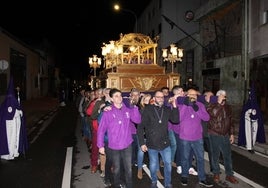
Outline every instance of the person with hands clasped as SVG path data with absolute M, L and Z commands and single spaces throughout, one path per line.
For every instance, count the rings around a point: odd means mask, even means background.
M 183 104 L 179 104 L 180 116 L 180 132 L 179 136 L 180 138 L 181 158 L 182 169 L 181 178 L 181 183 L 183 186 L 187 186 L 189 173 L 188 170 L 190 167 L 189 160 L 191 149 L 194 152 L 197 163 L 197 169 L 199 181 L 199 184 L 207 187 L 211 187 L 214 185 L 207 181 L 205 172 L 204 161 L 203 135 L 203 130 L 201 122 L 204 121 L 208 121 L 210 117 L 209 116 L 203 103 L 197 101 L 197 97 L 198 93 L 195 89 L 189 89 L 187 93 L 187 97 L 184 99 Z
M 162 91 L 156 91 L 153 98 L 154 102 L 153 104 L 149 104 L 144 107 L 142 114 L 142 118 L 141 122 L 138 127 L 137 132 L 140 146 L 143 153 L 148 151 L 149 159 L 149 165 L 151 176 L 151 188 L 157 188 L 157 172 L 159 164 L 159 159 L 158 155 L 160 154 L 164 163 L 164 183 L 166 188 L 172 188 L 171 181 L 171 172 L 172 168 L 171 163 L 171 153 L 170 142 L 168 132 L 168 120 L 175 124 L 179 123 L 178 109 L 176 103 L 176 97 L 172 98 L 171 107 L 164 106 L 164 95 Z M 144 133 L 146 137 L 146 144 L 144 138 Z

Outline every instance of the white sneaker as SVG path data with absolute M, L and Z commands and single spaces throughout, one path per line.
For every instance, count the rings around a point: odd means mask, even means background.
M 144 162 L 142 166 L 143 168 L 147 166 Z
M 189 170 L 189 174 L 192 175 L 197 176 L 198 175 L 197 171 L 193 168 L 191 167 Z
M 181 166 L 178 166 L 177 169 L 177 173 L 180 174 L 182 173 L 182 169 Z
M 103 170 L 100 175 L 100 177 L 104 178 L 105 176 L 105 172 Z

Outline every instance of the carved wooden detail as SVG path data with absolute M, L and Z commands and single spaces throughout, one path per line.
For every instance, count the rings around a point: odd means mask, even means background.
M 142 34 L 136 33 L 129 33 L 131 34 L 121 35 L 119 40 L 114 42 L 115 45 L 123 45 L 123 55 L 115 59 L 123 58 L 132 53 L 138 56 L 138 62 L 133 64 L 121 62 L 122 63 L 114 63 L 112 69 L 108 65 L 106 68 L 100 75 L 98 79 L 101 80 L 100 83 L 107 83 L 101 87 L 117 88 L 124 92 L 129 92 L 132 88 L 136 88 L 141 91 L 145 91 L 152 92 L 156 90 L 160 90 L 164 86 L 171 88 L 175 85 L 180 85 L 180 78 L 179 74 L 175 73 L 165 74 L 165 68 L 160 66 L 156 62 L 156 50 L 157 44 L 152 41 L 149 37 Z M 143 60 L 144 57 L 149 58 L 153 61 L 147 64 Z M 128 50 L 133 47 L 137 50 Z M 108 57 L 106 56 L 106 62 Z

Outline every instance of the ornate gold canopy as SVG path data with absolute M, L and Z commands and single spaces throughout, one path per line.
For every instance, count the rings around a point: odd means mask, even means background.
M 106 68 L 110 68 L 118 65 L 125 64 L 156 64 L 156 51 L 157 43 L 154 43 L 150 37 L 143 34 L 137 33 L 130 33 L 125 35 L 121 34 L 120 35 L 120 39 L 117 41 L 112 41 L 111 40 L 109 44 L 105 44 L 102 48 L 102 54 L 103 54 L 105 58 Z
M 105 82 L 105 87 L 117 88 L 124 92 L 128 92 L 132 88 L 136 88 L 142 91 L 154 91 L 159 89 L 164 86 L 173 87 L 173 85 L 178 85 L 180 81 L 179 75 L 174 73 L 170 74 L 165 74 L 165 68 L 158 65 L 156 61 L 156 52 L 157 44 L 150 37 L 143 34 L 137 33 L 130 33 L 125 35 L 121 34 L 119 40 L 115 41 L 110 41 L 110 44 L 105 44 L 102 48 L 102 54 L 105 58 L 106 67 L 104 71 L 100 74 L 99 81 L 101 87 L 103 87 Z

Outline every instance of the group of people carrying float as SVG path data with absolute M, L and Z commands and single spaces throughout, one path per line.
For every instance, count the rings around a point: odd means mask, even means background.
M 213 180 L 216 184 L 220 182 L 220 173 L 219 160 L 220 154 L 222 154 L 226 175 L 225 180 L 236 185 L 238 181 L 234 176 L 232 165 L 231 148 L 231 144 L 234 143 L 234 125 L 232 119 L 232 110 L 230 105 L 226 103 L 227 95 L 226 90 L 219 90 L 215 95 L 210 91 L 206 91 L 201 95 L 197 89 L 191 88 L 185 92 L 181 86 L 174 86 L 171 93 L 169 88 L 165 87 L 151 94 L 140 93 L 137 89 L 133 88 L 130 92 L 129 96 L 123 98 L 123 94 L 119 89 L 113 88 L 98 89 L 92 92 L 99 97 L 95 97 L 92 93 L 92 98 L 88 105 L 92 108 L 91 113 L 88 112 L 88 107 L 85 113 L 90 122 L 86 126 L 90 126 L 92 131 L 86 139 L 91 148 L 91 172 L 96 174 L 98 162 L 98 158 L 100 158 L 101 175 L 104 179 L 105 187 L 122 187 L 122 185 L 128 188 L 133 188 L 132 171 L 132 166 L 136 164 L 138 169 L 137 178 L 142 180 L 143 176 L 142 169 L 145 165 L 143 161 L 145 153 L 148 153 L 151 178 L 151 188 L 157 188 L 157 179 L 164 179 L 164 187 L 172 187 L 171 180 L 171 174 L 172 166 L 177 168 L 177 173 L 182 175 L 180 181 L 183 186 L 188 185 L 189 174 L 198 176 L 199 184 L 208 187 L 212 187 L 213 183 L 206 177 L 204 157 L 204 152 L 208 151 L 210 171 L 213 175 Z M 164 175 L 161 174 L 160 167 L 162 161 L 164 169 Z M 196 163 L 197 171 L 193 168 L 193 160 Z M 85 123 L 82 116 L 83 126 L 85 129 Z M 93 115 L 95 111 L 99 115 Z M 261 132 L 262 126 L 258 126 Z M 124 174 L 124 178 L 122 181 L 122 174 Z

